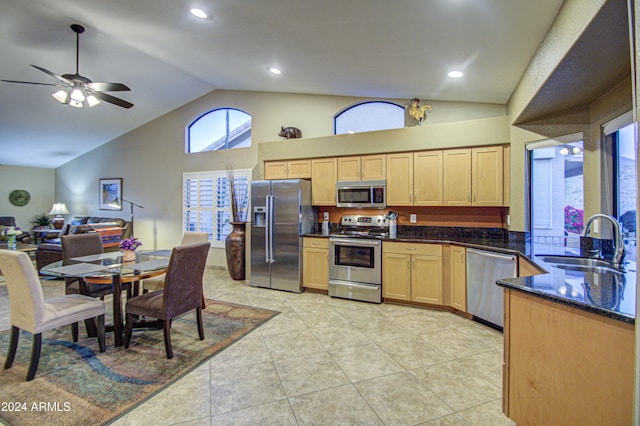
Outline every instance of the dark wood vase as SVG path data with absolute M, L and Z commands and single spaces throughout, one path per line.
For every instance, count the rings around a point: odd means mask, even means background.
M 230 275 L 233 280 L 245 280 L 245 238 L 246 240 L 245 232 L 246 222 L 230 222 L 233 228 L 226 238 L 225 241 L 226 257 L 228 270 Z

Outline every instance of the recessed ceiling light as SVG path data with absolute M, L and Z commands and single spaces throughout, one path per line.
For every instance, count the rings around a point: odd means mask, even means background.
M 279 68 L 273 67 L 271 67 L 270 66 L 269 71 L 274 74 L 279 75 L 281 74 L 281 70 Z
M 448 74 L 449 77 L 452 78 L 461 78 L 464 74 L 460 71 L 450 71 Z
M 208 17 L 207 13 L 202 10 L 202 9 L 197 8 L 194 8 L 190 9 L 191 14 L 201 19 L 205 19 Z

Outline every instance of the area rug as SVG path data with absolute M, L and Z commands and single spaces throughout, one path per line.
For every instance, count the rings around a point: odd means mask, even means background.
M 80 338 L 77 343 L 72 343 L 70 327 L 64 327 L 44 333 L 41 358 L 35 380 L 25 382 L 31 350 L 31 334 L 21 332 L 17 355 L 12 368 L 8 370 L 0 369 L 0 419 L 11 425 L 101 425 L 118 418 L 182 377 L 277 314 L 277 312 L 207 299 L 207 308 L 203 313 L 205 340 L 200 341 L 198 337 L 195 312 L 173 320 L 171 334 L 174 357 L 170 361 L 166 357 L 162 330 L 135 330 L 129 349 L 113 347 L 113 333 L 107 333 L 107 351 L 100 354 L 96 338 Z M 9 331 L 0 333 L 0 364 L 4 366 L 9 340 Z M 85 330 L 81 324 L 81 336 Z

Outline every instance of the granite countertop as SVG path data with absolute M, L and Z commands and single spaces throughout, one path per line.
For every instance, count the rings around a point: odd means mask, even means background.
M 529 277 L 510 278 L 496 281 L 500 286 L 525 292 L 548 300 L 631 324 L 635 324 L 636 278 L 636 262 L 626 261 L 624 267 L 624 274 L 600 273 L 573 271 L 561 269 L 543 261 L 536 254 L 577 255 L 570 250 L 559 247 L 542 246 L 519 241 L 512 241 L 508 238 L 488 238 L 466 237 L 462 235 L 437 235 L 433 236 L 417 235 L 404 235 L 400 233 L 396 238 L 383 238 L 383 242 L 391 241 L 404 242 L 450 244 L 523 256 L 548 272 Z M 327 238 L 336 234 L 326 235 L 313 233 L 304 236 Z

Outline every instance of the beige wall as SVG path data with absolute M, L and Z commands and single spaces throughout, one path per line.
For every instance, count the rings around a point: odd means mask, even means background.
M 48 213 L 51 209 L 54 202 L 55 176 L 55 171 L 51 169 L 24 167 L 0 166 L 0 197 L 1 201 L 0 216 L 14 216 L 19 227 L 24 230 L 30 231 L 33 226 L 30 222 L 35 215 L 43 213 Z M 31 196 L 30 202 L 26 206 L 20 207 L 12 205 L 9 201 L 9 194 L 16 189 L 23 189 L 28 191 Z
M 331 96 L 217 90 L 210 93 L 114 140 L 56 169 L 56 196 L 68 206 L 72 215 L 94 215 L 129 218 L 129 207 L 127 203 L 123 212 L 103 211 L 98 210 L 98 178 L 123 178 L 123 198 L 142 205 L 144 209 L 135 209 L 135 233 L 143 242 L 145 249 L 168 247 L 178 244 L 182 234 L 182 172 L 224 170 L 226 161 L 236 168 L 252 168 L 258 170 L 258 144 L 278 146 L 293 142 L 284 142 L 277 136 L 280 126 L 295 126 L 302 130 L 305 139 L 296 141 L 306 143 L 333 134 L 333 114 L 352 104 L 369 99 Z M 240 109 L 252 115 L 252 148 L 193 154 L 184 154 L 185 128 L 200 115 L 218 107 L 231 107 Z M 502 144 L 507 141 L 507 124 L 504 105 L 451 102 L 429 102 L 434 109 L 423 128 L 442 125 L 447 122 L 481 121 L 489 117 L 503 116 Z M 209 259 L 210 264 L 224 266 L 224 249 L 212 249 Z M 388 99 L 401 104 L 409 101 Z M 396 145 L 398 140 L 391 140 L 386 143 Z M 408 129 L 408 133 L 426 131 Z

